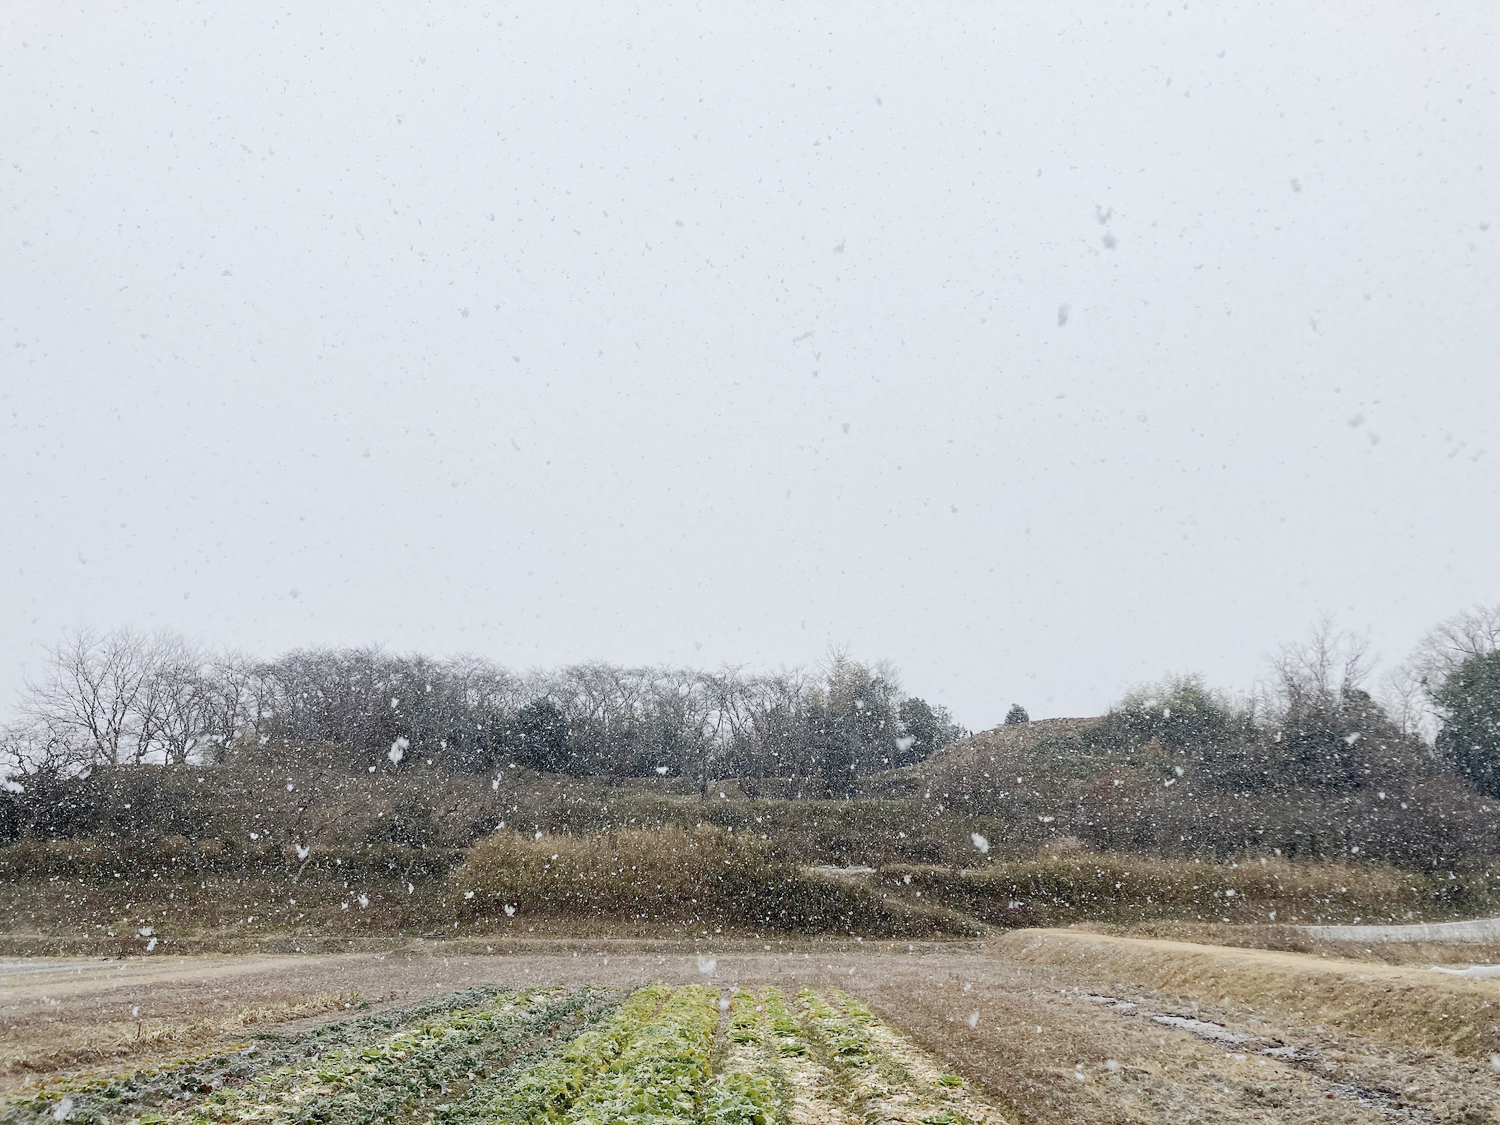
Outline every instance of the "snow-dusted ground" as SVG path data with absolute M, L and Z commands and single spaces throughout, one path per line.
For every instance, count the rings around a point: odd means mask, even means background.
M 1464 969 L 1460 969 L 1434 965 L 1432 971 L 1473 979 L 1492 979 L 1500 977 L 1500 965 L 1475 965 Z
M 1360 925 L 1309 926 L 1304 928 L 1311 937 L 1333 940 L 1361 942 L 1420 941 L 1445 942 L 1467 942 L 1500 940 L 1500 917 L 1445 923 L 1370 926 Z

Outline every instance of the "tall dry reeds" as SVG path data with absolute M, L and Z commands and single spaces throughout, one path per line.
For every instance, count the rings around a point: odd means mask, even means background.
M 498 832 L 475 844 L 466 861 L 451 872 L 448 883 L 480 912 L 493 912 L 503 906 L 522 904 L 532 913 L 660 914 L 677 912 L 690 914 L 742 898 L 750 890 L 789 873 L 769 858 L 763 840 L 709 826 L 690 831 L 672 825 L 664 828 L 579 836 Z
M 999 863 L 972 870 L 930 867 L 891 866 L 880 869 L 883 884 L 915 891 L 987 921 L 1012 926 L 1054 925 L 1087 919 L 1121 924 L 1157 920 L 1305 923 L 1398 922 L 1469 916 L 1495 907 L 1494 896 L 1482 876 L 1424 875 L 1381 865 L 1290 861 L 1270 856 L 1228 864 L 1159 859 L 1109 852 L 1078 852 L 1047 856 L 1029 862 Z
M 901 933 L 969 932 L 966 923 L 942 910 L 910 910 L 865 887 L 805 874 L 758 836 L 704 824 L 692 830 L 669 826 L 579 836 L 498 832 L 473 846 L 466 861 L 448 873 L 448 888 L 463 917 L 504 921 L 506 916 L 535 917 L 589 916 L 628 921 L 698 920 L 800 930 Z

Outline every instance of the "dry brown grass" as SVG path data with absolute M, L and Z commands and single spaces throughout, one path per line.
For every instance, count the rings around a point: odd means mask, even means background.
M 46 1049 L 0 1050 L 0 1074 L 46 1072 L 106 1061 L 157 1059 L 188 1053 L 228 1039 L 237 1039 L 252 1028 L 281 1024 L 338 1011 L 351 1009 L 362 1002 L 359 990 L 323 991 L 287 997 L 278 1001 L 248 1006 L 228 1017 L 181 1020 L 147 1019 L 97 1021 L 84 1026 L 60 1025 Z
M 340 992 L 322 991 L 308 995 L 287 998 L 279 1002 L 249 1006 L 225 1019 L 203 1019 L 182 1023 L 160 1020 L 136 1020 L 133 1029 L 129 1023 L 100 1029 L 101 1041 L 112 1044 L 115 1048 L 169 1048 L 185 1050 L 224 1036 L 236 1037 L 247 1029 L 268 1025 L 286 1023 L 330 1012 L 352 1009 L 362 1001 L 358 989 Z
M 1345 960 L 1409 966 L 1500 964 L 1500 941 L 1456 942 L 1418 941 L 1360 942 L 1313 937 L 1301 926 L 1275 924 L 1269 925 L 1182 922 L 1164 920 L 1123 926 L 1100 922 L 1075 922 L 1070 929 L 1119 936 L 1160 939 L 1198 944 L 1310 954 Z
M 772 862 L 763 840 L 710 827 L 691 832 L 672 826 L 649 830 L 630 830 L 602 835 L 576 836 L 539 834 L 530 838 L 514 831 L 498 832 L 474 845 L 467 861 L 450 873 L 449 887 L 492 904 L 524 903 L 536 911 L 637 912 L 649 906 L 659 911 L 670 905 L 718 905 L 753 882 L 786 873 Z
M 1377 1041 L 1462 1056 L 1480 1056 L 1500 1051 L 1500 985 L 1493 981 L 1460 979 L 1420 969 L 1344 961 L 1319 956 L 1254 949 L 1210 947 L 1166 940 L 1111 936 L 1071 930 L 1029 931 L 1007 934 L 990 945 L 991 952 L 1007 961 L 1051 966 L 1073 986 L 1144 988 L 1216 1005 L 1246 1009 L 1294 1023 L 1325 1026 Z
M 151 952 L 169 953 L 220 948 L 217 940 L 229 934 L 245 941 L 232 948 L 262 948 L 267 941 L 286 939 L 289 950 L 326 948 L 325 942 L 351 943 L 418 934 L 452 926 L 453 914 L 440 879 L 371 877 L 357 870 L 340 879 L 336 871 L 310 873 L 295 884 L 287 874 L 249 876 L 209 875 L 202 880 L 48 878 L 24 881 L 0 881 L 0 946 L 9 955 L 32 953 L 55 955 L 67 952 L 114 956 Z
M 1274 856 L 1228 864 L 1165 860 L 1117 853 L 1075 851 L 1026 862 L 997 863 L 968 870 L 911 866 L 882 867 L 881 882 L 891 887 L 909 888 L 989 922 L 1016 927 L 1059 925 L 1087 919 L 1124 925 L 1164 919 L 1198 923 L 1387 923 L 1470 916 L 1494 905 L 1482 878 L 1435 878 L 1376 864 L 1294 863 Z
M 764 838 L 704 824 L 691 831 L 672 826 L 576 836 L 498 832 L 475 845 L 466 861 L 451 872 L 447 884 L 464 920 L 502 920 L 506 915 L 612 917 L 635 921 L 708 920 L 796 930 L 877 932 L 907 934 L 972 932 L 972 924 L 948 911 L 899 904 L 861 884 L 806 875 L 774 851 Z

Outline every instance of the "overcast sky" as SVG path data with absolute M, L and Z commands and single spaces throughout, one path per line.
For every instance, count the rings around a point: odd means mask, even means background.
M 0 17 L 0 480 L 0 712 L 64 627 L 134 625 L 267 654 L 300 645 L 382 643 L 397 651 L 476 652 L 520 668 L 585 660 L 764 667 L 813 663 L 833 644 L 899 665 L 907 688 L 986 728 L 1018 700 L 1036 716 L 1099 713 L 1132 684 L 1180 669 L 1246 688 L 1270 651 L 1329 611 L 1397 660 L 1430 625 L 1472 604 L 1500 601 L 1500 9 L 1488 4 L 1107 4 L 293 5 L 12 3 Z

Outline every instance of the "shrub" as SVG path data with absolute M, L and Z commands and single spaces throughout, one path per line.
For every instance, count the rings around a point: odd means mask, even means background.
M 648 905 L 652 913 L 660 913 L 675 905 L 708 907 L 731 901 L 778 872 L 761 841 L 708 826 L 691 832 L 669 827 L 590 836 L 523 835 L 512 831 L 500 831 L 474 845 L 467 860 L 449 876 L 451 885 L 490 907 L 522 903 L 534 912 L 544 903 L 555 912 L 636 913 Z
M 469 918 L 499 918 L 506 907 L 532 915 L 595 915 L 637 920 L 720 920 L 790 929 L 911 933 L 968 932 L 962 920 L 939 912 L 919 913 L 888 905 L 867 887 L 805 874 L 758 837 L 705 824 L 691 831 L 672 826 L 585 836 L 523 835 L 512 831 L 498 832 L 477 844 L 448 877 L 450 892 Z

